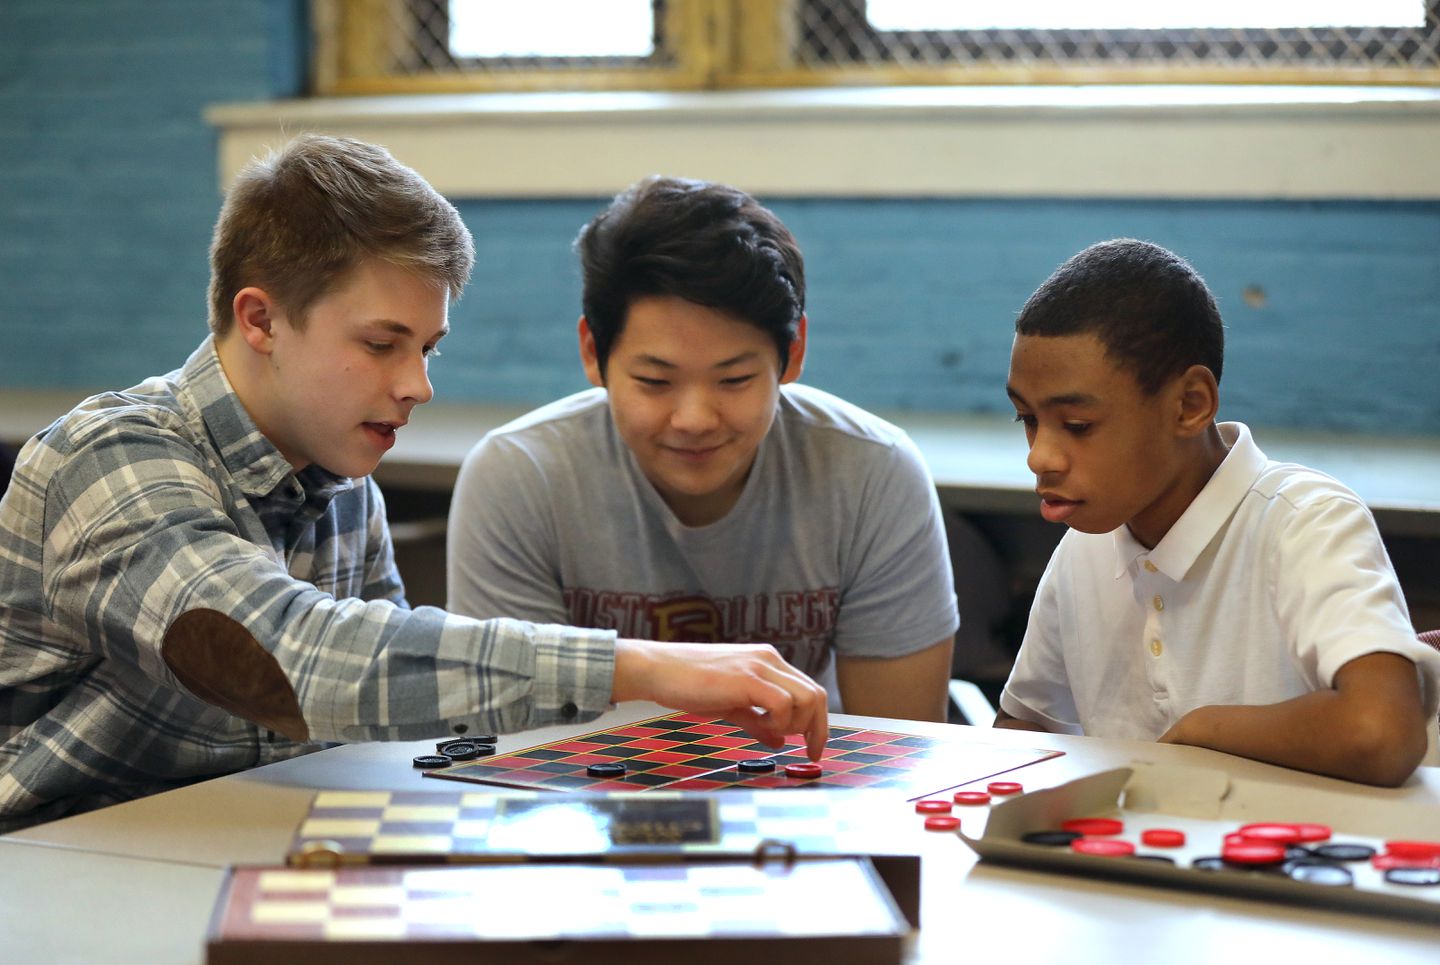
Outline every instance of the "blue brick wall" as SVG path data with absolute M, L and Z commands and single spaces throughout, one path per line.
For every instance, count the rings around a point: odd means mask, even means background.
M 1144 238 L 1174 249 L 1196 264 L 1215 292 L 1228 330 L 1222 416 L 1256 424 L 1435 434 L 1440 423 L 1440 203 L 977 200 L 839 200 L 765 199 L 793 230 L 806 253 L 812 338 L 805 379 L 871 408 L 1010 412 L 1003 389 L 1014 316 L 1032 290 L 1064 259 L 1093 241 L 1124 235 Z M 471 289 L 453 313 L 454 331 L 434 369 L 437 391 L 450 398 L 537 402 L 583 386 L 573 336 L 579 301 L 578 269 L 567 247 L 575 232 L 604 202 L 462 202 L 460 207 L 477 238 L 477 267 Z M 1246 288 L 1263 292 L 1263 303 L 1253 307 L 1241 297 Z
M 1165 244 L 1191 259 L 1212 284 L 1230 329 L 1222 414 L 1260 424 L 1435 434 L 1440 423 L 1440 203 L 977 200 L 838 200 L 767 198 L 800 239 L 809 264 L 812 344 L 806 379 L 870 407 L 1005 412 L 1003 388 L 1012 317 L 1031 290 L 1064 258 L 1096 239 L 1131 234 Z M 217 210 L 214 134 L 200 118 L 206 104 L 290 96 L 303 88 L 303 0 L 3 0 L 0 4 L 0 333 L 0 386 L 117 386 L 177 364 L 204 332 L 207 237 Z M 569 240 L 603 202 L 457 200 L 476 237 L 479 257 L 472 287 L 452 315 L 455 329 L 433 371 L 442 399 L 537 403 L 583 386 L 573 342 L 580 288 Z M 1264 303 L 1253 307 L 1240 297 L 1248 287 L 1264 291 Z
M 0 327 L 6 346 L 0 357 L 0 386 L 88 386 L 125 384 L 181 361 L 203 332 L 209 232 L 218 206 L 215 132 L 202 121 L 201 110 L 213 102 L 291 96 L 300 89 L 300 0 L 5 0 L 0 5 Z

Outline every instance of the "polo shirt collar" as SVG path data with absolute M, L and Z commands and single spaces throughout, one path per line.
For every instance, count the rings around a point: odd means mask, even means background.
M 1122 526 L 1113 532 L 1117 565 L 1115 577 L 1119 578 L 1138 557 L 1148 552 L 1148 560 L 1170 580 L 1180 581 L 1229 520 L 1267 464 L 1267 458 L 1254 442 L 1247 426 L 1237 422 L 1218 423 L 1219 433 L 1229 452 L 1204 487 L 1156 546 L 1148 551 L 1131 533 L 1128 526 Z

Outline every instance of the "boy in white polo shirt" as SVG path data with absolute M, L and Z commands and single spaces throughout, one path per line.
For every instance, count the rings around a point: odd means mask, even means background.
M 1405 781 L 1424 757 L 1440 691 L 1440 655 L 1417 641 L 1400 588 L 1372 517 L 1356 494 L 1318 471 L 1266 459 L 1242 423 L 1215 423 L 1223 353 L 1223 324 L 1205 283 L 1186 262 L 1161 247 L 1125 238 L 1093 245 L 1063 264 L 1028 301 L 1018 317 L 1007 390 L 1026 432 L 1043 518 L 1069 525 L 1042 578 L 1021 649 L 1001 699 L 996 726 L 1190 744 L 1341 778 L 1393 787 Z

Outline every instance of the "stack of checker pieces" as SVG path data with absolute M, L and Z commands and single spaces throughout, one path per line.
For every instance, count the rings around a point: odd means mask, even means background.
M 292 845 L 286 867 L 232 869 L 212 921 L 207 961 L 213 965 L 332 961 L 353 965 L 394 961 L 401 950 L 429 961 L 506 962 L 764 962 L 814 958 L 889 965 L 900 962 L 904 935 L 919 921 L 919 849 L 911 830 L 883 818 L 894 802 L 884 796 L 819 789 L 800 795 L 778 791 L 534 794 L 507 792 L 320 792 Z
M 489 756 L 495 754 L 498 735 L 482 735 L 473 737 L 461 737 L 444 740 L 437 743 L 435 754 L 419 755 L 413 758 L 412 763 L 415 768 L 423 770 L 432 770 L 448 767 L 454 764 Z

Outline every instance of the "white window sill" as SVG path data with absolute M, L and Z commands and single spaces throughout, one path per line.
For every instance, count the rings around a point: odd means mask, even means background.
M 771 91 L 492 94 L 338 98 L 213 106 L 205 117 L 220 130 L 220 178 L 225 185 L 242 163 L 302 129 L 347 134 L 384 144 L 451 197 L 591 197 L 611 194 L 645 174 L 661 172 L 731 182 L 761 196 L 1440 199 L 1440 182 L 1432 160 L 1440 155 L 1440 88 L 1228 86 L 797 88 Z

